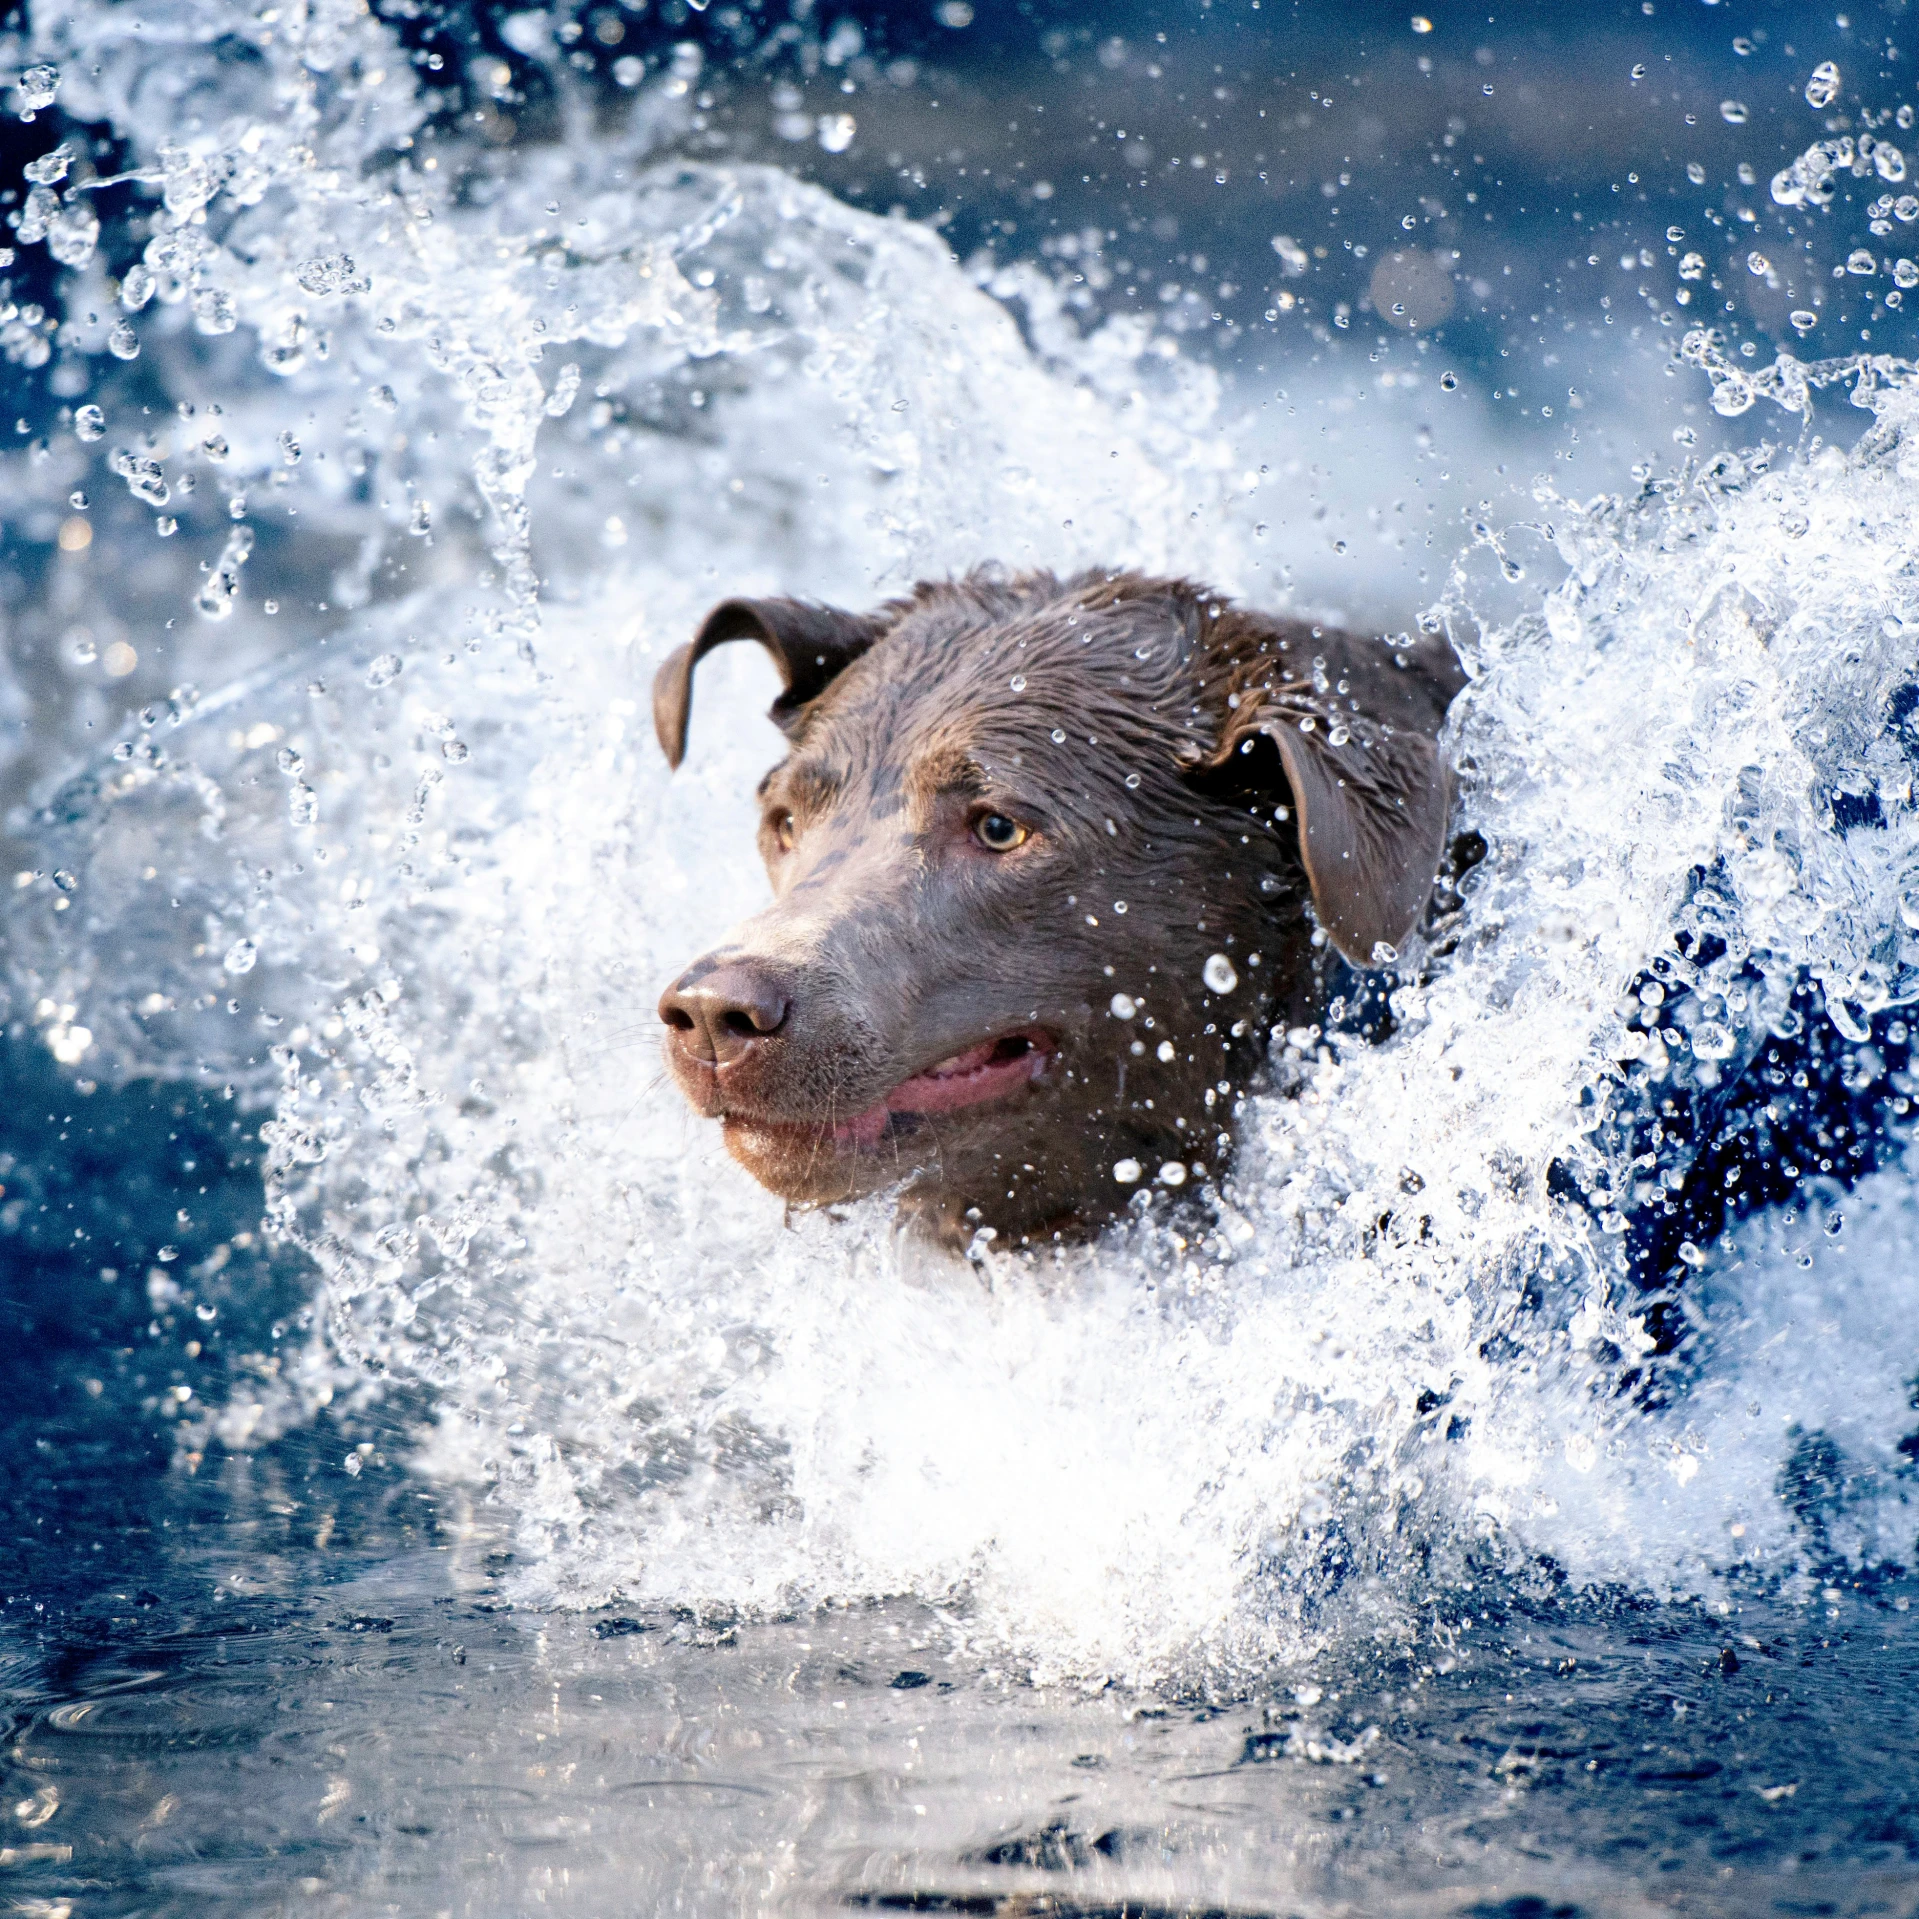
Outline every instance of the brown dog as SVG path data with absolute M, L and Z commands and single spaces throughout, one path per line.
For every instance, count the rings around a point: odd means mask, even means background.
M 1384 642 L 1246 612 L 1191 584 L 1123 573 L 974 575 L 856 614 L 784 599 L 726 601 L 660 669 L 653 688 L 656 727 L 669 763 L 683 758 L 695 665 L 717 644 L 750 637 L 772 653 L 786 685 L 771 711 L 793 749 L 762 783 L 761 845 L 775 902 L 683 973 L 659 1002 L 670 1069 L 698 1111 L 721 1120 L 728 1150 L 765 1185 L 793 1202 L 831 1202 L 902 1183 L 906 1208 L 943 1236 L 964 1242 L 983 1226 L 1016 1240 L 1092 1227 L 1124 1208 L 1136 1183 L 1213 1177 L 1231 1152 L 1234 1099 L 1259 1064 L 1270 1028 L 1311 1022 L 1322 1003 L 1326 939 L 1357 966 L 1386 964 L 1425 911 L 1443 846 L 1450 783 L 1434 739 L 1464 676 L 1444 639 Z

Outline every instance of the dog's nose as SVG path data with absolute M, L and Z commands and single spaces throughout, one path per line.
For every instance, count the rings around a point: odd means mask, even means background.
M 791 1000 L 782 983 L 756 964 L 737 962 L 713 968 L 698 963 L 666 990 L 659 1004 L 659 1015 L 669 1031 L 670 1043 L 689 1059 L 712 1068 L 726 1067 L 744 1058 L 755 1045 L 783 1031 L 791 1011 Z

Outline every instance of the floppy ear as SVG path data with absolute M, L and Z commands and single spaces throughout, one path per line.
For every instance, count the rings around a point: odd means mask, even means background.
M 789 599 L 733 599 L 712 609 L 694 639 L 674 651 L 660 667 L 652 684 L 655 731 L 670 766 L 677 768 L 684 756 L 695 666 L 714 647 L 735 639 L 752 639 L 764 646 L 779 667 L 784 685 L 769 715 L 789 735 L 800 709 L 824 690 L 834 677 L 875 642 L 883 628 L 881 620 Z
M 1267 684 L 1243 691 L 1215 750 L 1193 769 L 1211 785 L 1227 774 L 1238 787 L 1258 781 L 1263 760 L 1267 782 L 1279 770 L 1292 796 L 1302 857 L 1318 919 L 1342 955 L 1361 968 L 1381 965 L 1418 924 L 1431 894 L 1442 855 L 1451 794 L 1450 776 L 1433 738 L 1416 726 L 1396 725 L 1347 711 L 1315 695 L 1311 682 L 1279 680 L 1280 669 L 1269 662 Z M 1441 714 L 1453 689 L 1450 685 L 1436 703 Z

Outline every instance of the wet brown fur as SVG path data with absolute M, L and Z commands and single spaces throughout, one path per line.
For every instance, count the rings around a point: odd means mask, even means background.
M 1358 965 L 1379 963 L 1422 913 L 1440 856 L 1449 786 L 1433 742 L 1462 674 L 1444 639 L 1384 642 L 1249 612 L 1194 584 L 1130 574 L 984 574 L 927 584 L 865 616 L 779 600 L 725 602 L 656 679 L 656 724 L 670 761 L 682 756 L 694 665 L 714 643 L 750 636 L 772 652 L 788 687 L 773 710 L 793 748 L 762 784 L 762 844 L 775 902 L 684 973 L 663 999 L 669 1064 L 696 1107 L 725 1121 L 728 1147 L 765 1185 L 799 1203 L 830 1202 L 898 1184 L 908 1211 L 949 1239 L 989 1226 L 1005 1239 L 1094 1227 L 1129 1201 L 1116 1163 L 1215 1177 L 1232 1152 L 1232 1113 L 1275 1025 L 1307 1024 L 1320 1009 L 1327 934 Z M 830 1132 L 936 1061 L 1026 1030 L 1058 1043 L 1040 1080 L 991 1105 L 891 1120 L 874 1151 L 845 1151 Z M 1032 828 L 1016 851 L 985 851 L 970 826 L 988 809 Z M 1223 994 L 1203 983 L 1208 956 L 1226 954 L 1239 980 Z M 714 1006 L 738 1002 L 736 1041 L 715 1023 Z

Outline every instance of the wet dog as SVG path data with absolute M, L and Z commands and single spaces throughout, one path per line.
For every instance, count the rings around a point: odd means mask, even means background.
M 778 599 L 725 601 L 656 675 L 654 721 L 669 763 L 683 758 L 695 667 L 718 644 L 750 638 L 772 654 L 785 685 L 771 712 L 792 748 L 762 783 L 760 842 L 775 901 L 680 975 L 659 1002 L 670 1069 L 695 1109 L 721 1122 L 728 1151 L 766 1187 L 796 1203 L 830 1203 L 898 1185 L 905 1209 L 941 1236 L 963 1242 L 985 1227 L 1010 1240 L 1090 1230 L 1123 1208 L 1141 1181 L 1170 1186 L 1215 1177 L 1233 1151 L 1232 1113 L 1273 1029 L 1318 1018 L 1334 951 L 1360 968 L 1387 964 L 1427 908 L 1444 842 L 1451 783 L 1435 737 L 1464 675 L 1443 637 L 1384 641 L 1250 612 L 1188 582 L 1101 571 L 1063 579 L 1042 572 L 928 584 L 867 614 Z

